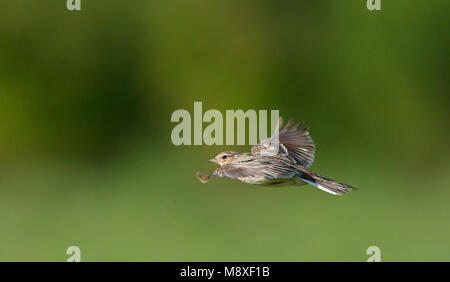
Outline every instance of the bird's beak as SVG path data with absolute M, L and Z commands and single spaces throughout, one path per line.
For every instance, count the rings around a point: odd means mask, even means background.
M 208 161 L 213 163 L 217 163 L 217 161 L 213 158 L 211 159 L 208 160 Z

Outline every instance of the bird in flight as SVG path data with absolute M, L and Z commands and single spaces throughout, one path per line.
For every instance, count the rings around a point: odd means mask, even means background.
M 208 176 L 197 171 L 197 177 L 201 182 L 205 183 L 214 177 L 224 177 L 233 179 L 237 179 L 245 183 L 268 186 L 301 185 L 310 184 L 322 190 L 335 195 L 342 195 L 356 188 L 336 181 L 318 174 L 308 169 L 314 160 L 315 150 L 315 145 L 312 139 L 309 135 L 308 128 L 302 128 L 303 122 L 300 122 L 293 126 L 293 120 L 291 120 L 280 130 L 283 122 L 280 116 L 275 132 L 272 137 L 262 140 L 259 144 L 252 146 L 250 153 L 242 153 L 234 151 L 226 151 L 219 154 L 214 158 L 209 160 L 221 166 Z

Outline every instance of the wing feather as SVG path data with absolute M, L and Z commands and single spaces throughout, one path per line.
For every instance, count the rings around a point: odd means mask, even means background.
M 278 146 L 278 154 L 288 155 L 298 163 L 305 167 L 309 167 L 313 163 L 315 154 L 315 145 L 309 134 L 308 127 L 301 128 L 304 122 L 299 122 L 292 127 L 293 121 L 291 118 L 286 124 L 278 133 L 269 138 L 263 140 L 258 144 L 253 146 L 251 149 L 252 154 L 269 155 L 275 151 Z M 281 128 L 283 121 L 280 116 L 277 129 Z

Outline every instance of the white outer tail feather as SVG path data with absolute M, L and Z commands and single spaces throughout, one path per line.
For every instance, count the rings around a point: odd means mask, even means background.
M 309 184 L 314 186 L 321 190 L 329 193 L 335 195 L 341 195 L 337 193 L 328 189 L 327 188 L 320 185 L 311 181 L 307 180 L 302 178 L 302 180 Z

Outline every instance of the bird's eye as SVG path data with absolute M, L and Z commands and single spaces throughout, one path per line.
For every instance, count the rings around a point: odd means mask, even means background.
M 220 158 L 225 159 L 227 158 L 227 155 L 224 155 Z

